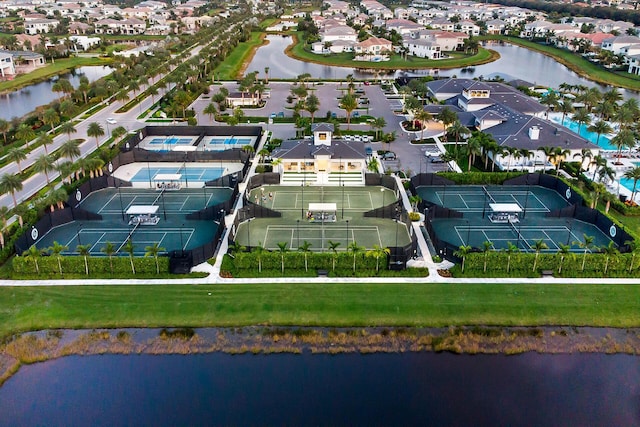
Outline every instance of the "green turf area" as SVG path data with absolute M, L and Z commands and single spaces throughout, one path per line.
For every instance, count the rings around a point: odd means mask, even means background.
M 22 87 L 41 81 L 45 80 L 56 75 L 63 74 L 76 67 L 96 65 L 109 65 L 112 60 L 107 58 L 81 57 L 71 57 L 73 58 L 61 59 L 56 60 L 55 64 L 50 64 L 42 68 L 37 69 L 29 73 L 20 75 L 10 81 L 0 82 L 0 92 L 16 90 Z
M 464 67 L 474 65 L 478 65 L 490 62 L 496 60 L 499 56 L 486 49 L 480 48 L 477 54 L 469 56 L 458 52 L 446 52 L 453 57 L 449 59 L 433 60 L 408 56 L 406 60 L 397 54 L 391 55 L 390 61 L 380 62 L 358 61 L 353 61 L 353 53 L 332 54 L 327 56 L 312 53 L 304 49 L 303 43 L 297 40 L 302 40 L 301 33 L 294 33 L 294 44 L 285 52 L 290 56 L 303 61 L 327 65 L 375 69 L 396 69 L 400 68 L 409 69 L 415 69 L 438 68 L 443 69 Z
M 553 58 L 578 74 L 594 81 L 620 87 L 636 90 L 640 90 L 640 80 L 630 74 L 620 75 L 607 70 L 583 58 L 579 55 L 564 49 L 560 49 L 553 46 L 544 45 L 527 40 L 514 37 L 493 35 L 491 36 L 482 36 L 478 39 L 491 40 L 500 40 L 537 51 Z
M 175 285 L 157 286 L 101 286 L 0 288 L 0 337 L 16 332 L 52 328 L 144 327 L 187 326 L 193 327 L 258 325 L 337 326 L 418 326 L 475 325 L 580 325 L 625 327 L 640 326 L 640 287 L 632 285 L 482 284 L 298 284 L 200 286 Z
M 238 229 L 237 240 L 243 246 L 253 246 L 260 245 L 271 250 L 276 250 L 280 242 L 287 243 L 288 248 L 298 248 L 305 241 L 311 243 L 311 251 L 329 251 L 329 241 L 340 243 L 339 250 L 347 250 L 348 245 L 354 242 L 370 250 L 375 245 L 383 247 L 403 246 L 409 244 L 410 240 L 406 226 L 403 222 L 396 223 L 392 218 L 365 218 L 363 213 L 397 201 L 393 191 L 377 186 L 344 187 L 344 194 L 340 186 L 317 187 L 265 186 L 253 189 L 249 194 L 250 200 L 256 204 L 283 213 L 281 218 L 255 218 L 248 222 L 241 223 Z M 309 211 L 310 203 L 328 204 L 335 203 L 336 211 L 326 212 L 328 216 L 323 220 L 319 212 Z M 308 219 L 307 214 L 313 214 Z
M 218 80 L 234 80 L 239 77 L 245 63 L 249 64 L 252 52 L 264 43 L 264 33 L 256 32 L 252 32 L 251 37 L 248 41 L 239 43 L 227 56 L 223 62 L 214 70 Z

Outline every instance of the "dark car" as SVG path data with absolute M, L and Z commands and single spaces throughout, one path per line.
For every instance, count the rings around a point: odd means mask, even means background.
M 367 156 L 371 156 L 373 155 L 373 151 L 371 147 L 370 146 L 366 146 L 365 148 L 365 152 Z

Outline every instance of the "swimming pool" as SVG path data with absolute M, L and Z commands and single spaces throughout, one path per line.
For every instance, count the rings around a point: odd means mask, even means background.
M 599 141 L 598 138 L 598 134 L 589 131 L 586 129 L 590 126 L 584 124 L 581 126 L 577 123 L 566 117 L 565 117 L 563 126 L 577 133 L 580 126 L 579 135 L 588 140 L 594 144 L 598 145 L 601 149 L 606 150 L 617 150 L 617 148 L 611 143 L 609 138 L 604 135 L 600 135 Z M 563 118 L 559 117 L 552 117 L 552 121 L 556 123 L 561 124 Z
M 191 167 L 187 165 L 186 168 L 184 166 L 168 167 L 152 167 L 148 168 L 144 167 L 139 170 L 130 180 L 132 182 L 146 182 L 153 181 L 158 174 L 182 174 L 182 180 L 197 182 L 204 182 L 217 179 L 223 175 L 225 169 L 220 167 L 206 167 L 198 166 Z

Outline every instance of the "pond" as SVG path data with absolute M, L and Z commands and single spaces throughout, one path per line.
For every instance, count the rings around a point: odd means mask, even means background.
M 532 50 L 509 44 L 502 44 L 495 42 L 484 46 L 499 53 L 500 59 L 490 63 L 473 67 L 472 71 L 463 72 L 461 68 L 439 71 L 439 76 L 452 76 L 473 78 L 480 77 L 490 78 L 496 75 L 502 76 L 506 79 L 521 79 L 537 84 L 556 88 L 562 83 L 592 87 L 597 87 L 602 91 L 609 90 L 608 86 L 599 84 L 581 77 L 553 59 Z M 340 79 L 351 73 L 357 78 L 371 78 L 373 74 L 360 72 L 352 68 L 329 66 L 301 61 L 289 57 L 283 52 L 294 41 L 290 36 L 270 35 L 266 37 L 269 44 L 260 47 L 247 68 L 247 72 L 258 71 L 264 77 L 264 67 L 270 67 L 269 76 L 273 78 L 286 79 L 294 78 L 302 73 L 310 73 L 314 78 L 327 79 Z M 404 75 L 433 75 L 433 70 L 399 70 L 394 73 L 396 77 Z M 633 97 L 640 99 L 638 92 L 619 89 L 625 98 Z
M 21 117 L 35 110 L 38 106 L 47 104 L 56 99 L 61 95 L 50 90 L 59 77 L 56 77 L 51 79 L 28 86 L 8 94 L 0 95 L 0 119 L 8 120 L 14 117 Z M 77 88 L 80 83 L 80 78 L 83 74 L 92 82 L 110 74 L 114 69 L 108 66 L 83 66 L 60 76 L 69 80 L 73 86 Z
M 515 356 L 493 355 L 461 355 L 428 353 L 311 355 L 233 355 L 215 353 L 199 355 L 134 355 L 74 356 L 22 367 L 0 390 L 0 425 L 90 425 L 94 426 L 139 425 L 401 425 L 493 426 L 498 425 L 601 425 L 636 426 L 640 423 L 640 358 L 627 355 L 581 354 L 554 355 L 531 353 Z

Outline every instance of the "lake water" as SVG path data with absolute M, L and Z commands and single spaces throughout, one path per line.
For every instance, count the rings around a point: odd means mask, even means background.
M 460 69 L 440 70 L 438 76 L 452 76 L 472 78 L 481 76 L 487 78 L 497 75 L 502 76 L 507 79 L 521 79 L 537 84 L 556 88 L 562 83 L 592 87 L 597 87 L 602 91 L 609 90 L 608 86 L 602 85 L 583 78 L 551 58 L 531 50 L 510 44 L 491 43 L 484 46 L 499 53 L 501 58 L 491 63 L 477 66 L 470 72 L 464 72 Z M 270 67 L 269 76 L 275 78 L 293 78 L 304 73 L 310 73 L 314 78 L 331 79 L 340 79 L 351 73 L 357 78 L 371 78 L 373 74 L 360 72 L 352 68 L 328 66 L 300 61 L 289 57 L 283 52 L 293 41 L 290 36 L 270 35 L 265 38 L 270 42 L 258 49 L 253 59 L 247 68 L 247 72 L 259 71 L 259 75 L 264 77 L 264 67 Z M 404 75 L 429 75 L 433 70 L 416 70 L 414 71 L 397 71 L 393 74 L 397 77 Z M 638 92 L 619 90 L 625 98 L 633 97 L 640 99 Z
M 4 95 L 0 95 L 0 118 L 8 120 L 14 117 L 21 117 L 33 111 L 38 106 L 47 104 L 61 96 L 51 90 L 52 87 L 58 79 L 57 77 L 35 84 L 26 87 Z M 85 75 L 91 83 L 111 73 L 113 68 L 106 66 L 84 66 L 78 68 L 67 74 L 60 77 L 68 79 L 75 88 L 79 87 L 80 76 Z
M 552 355 L 528 354 L 513 356 L 491 355 L 460 355 L 425 353 L 387 354 L 299 355 L 237 356 L 216 353 L 201 355 L 74 356 L 24 367 L 0 389 L 0 425 L 94 426 L 141 425 L 351 425 L 489 426 L 504 425 L 551 426 L 556 425 L 579 426 L 593 425 L 630 427 L 640 425 L 640 358 L 635 356 L 592 354 Z

